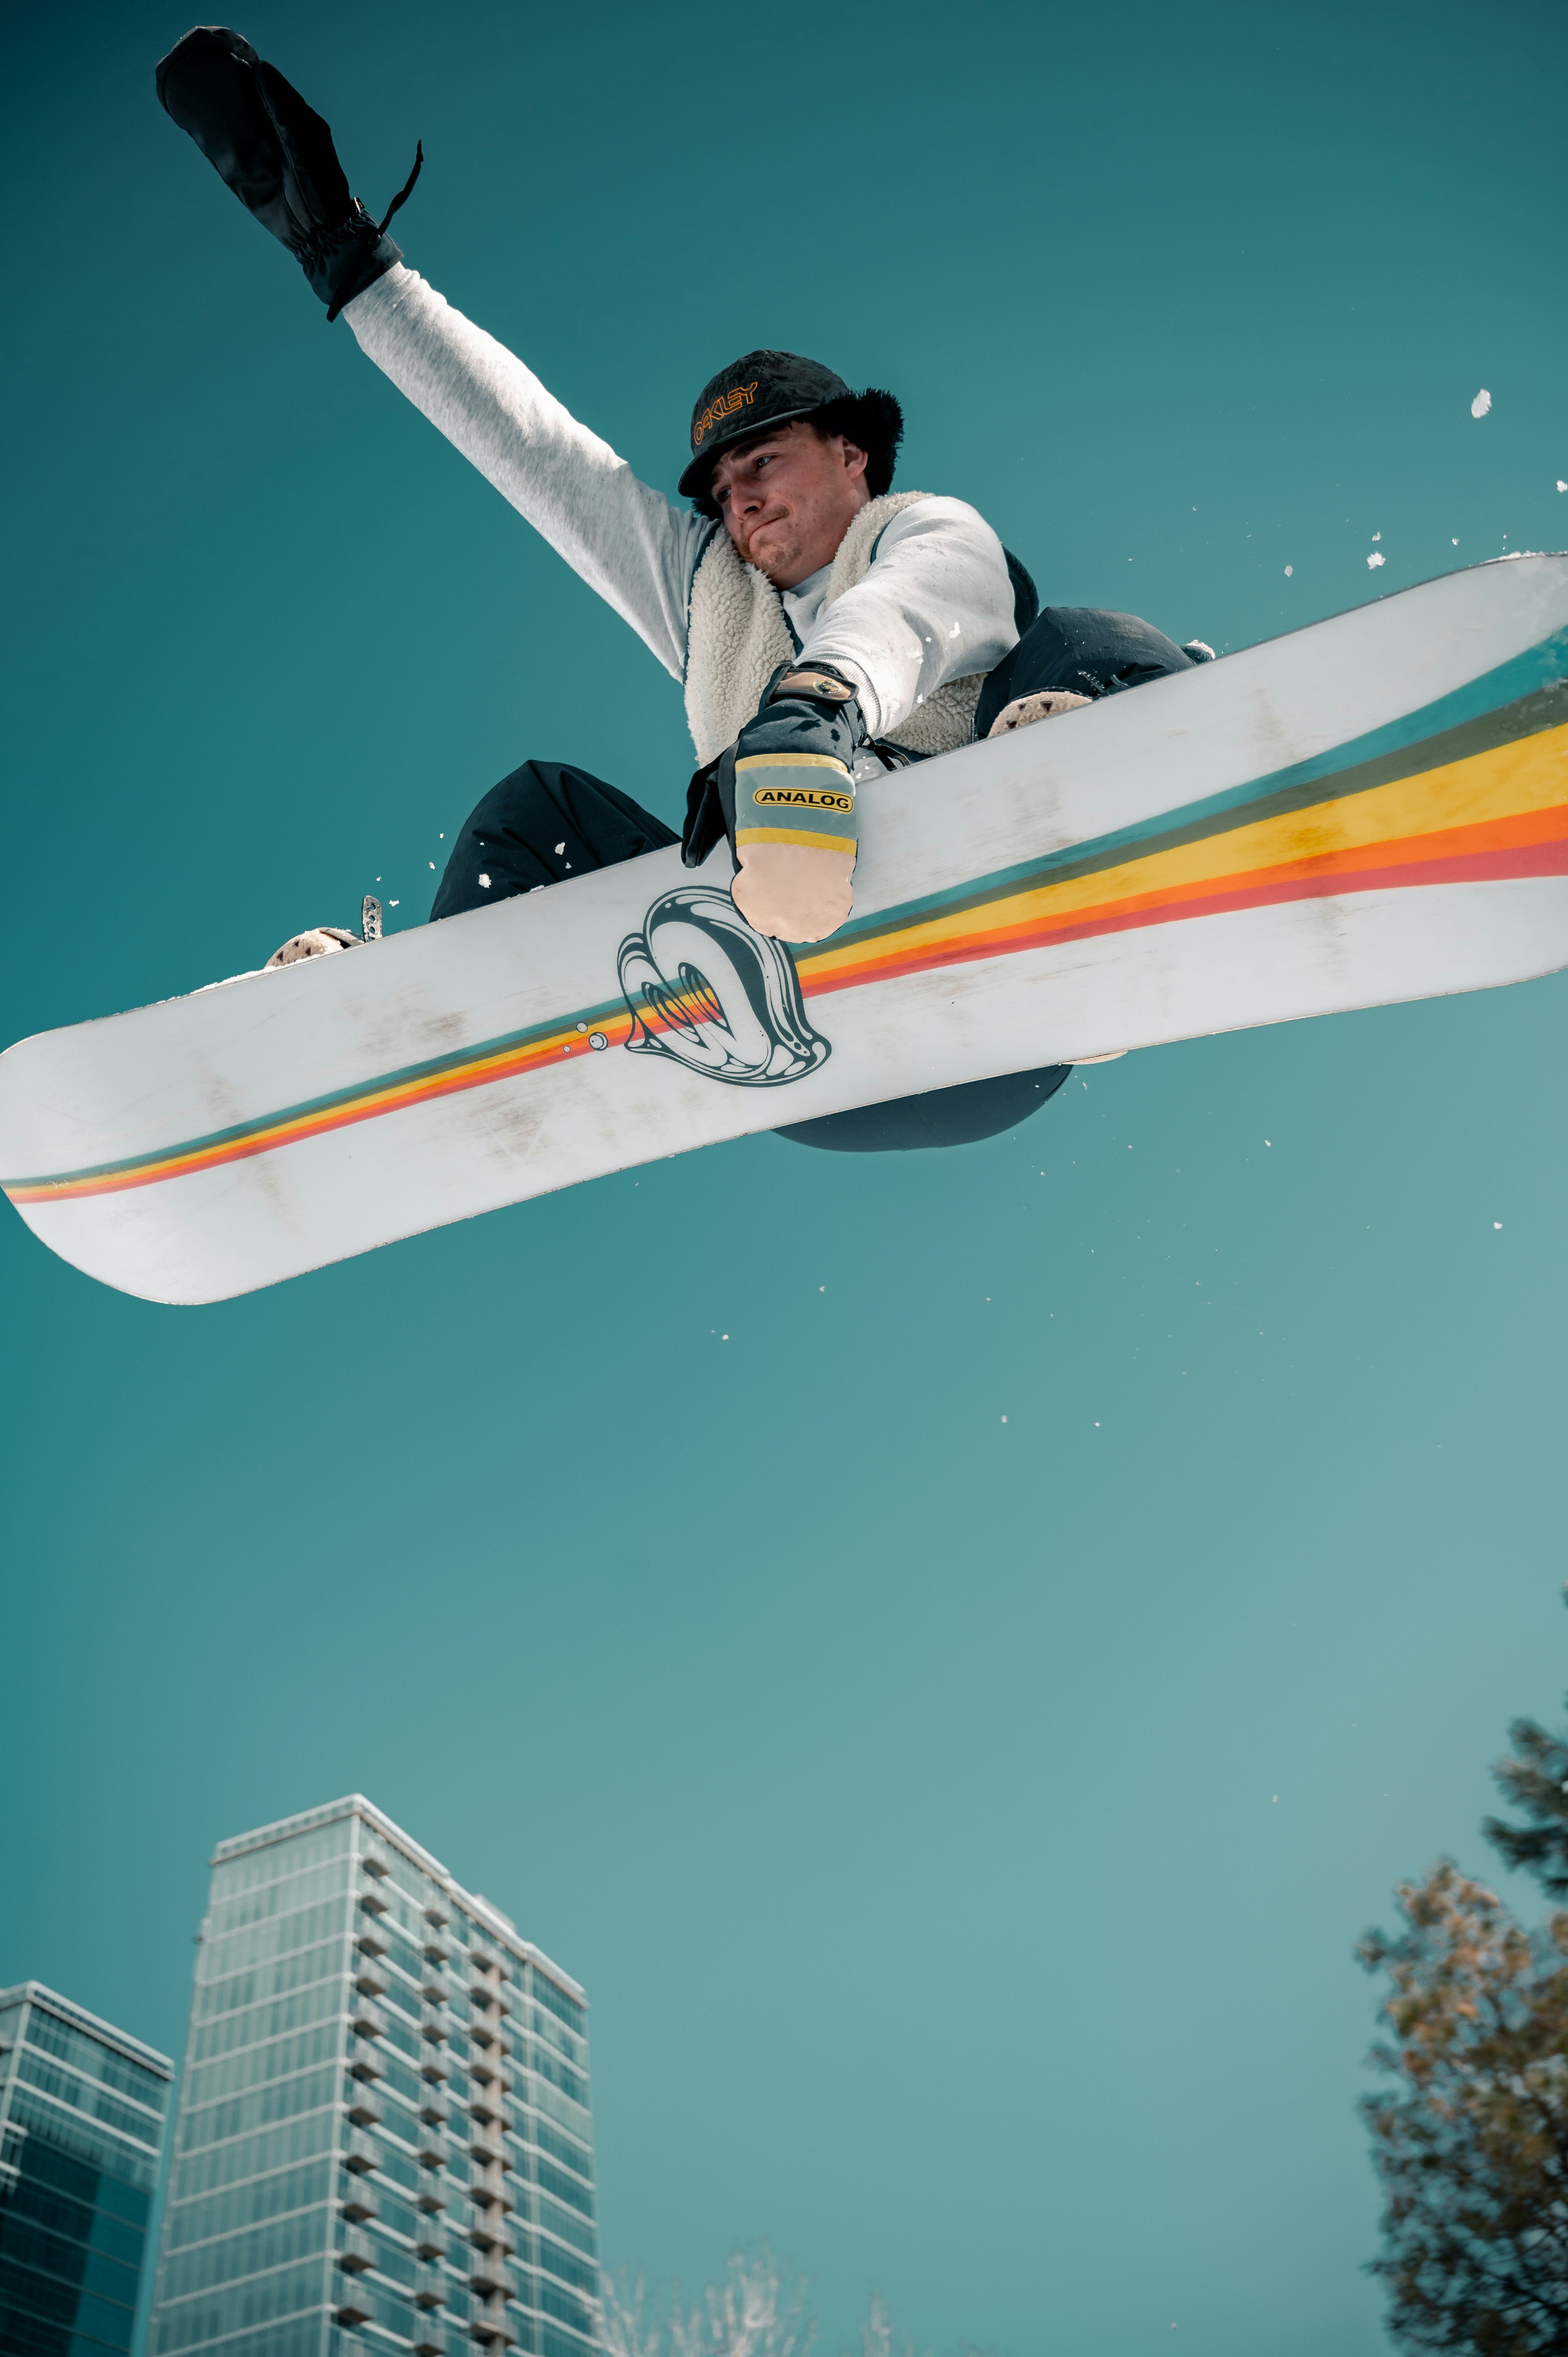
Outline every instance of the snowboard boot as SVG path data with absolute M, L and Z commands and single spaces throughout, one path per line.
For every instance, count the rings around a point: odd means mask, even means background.
M 409 179 L 379 225 L 351 194 L 327 124 L 242 36 L 224 27 L 197 27 L 184 36 L 156 68 L 156 96 L 176 124 L 186 130 L 249 211 L 295 256 L 332 321 L 346 304 L 402 260 L 402 251 L 385 233 L 389 221 L 412 190 L 423 162 L 421 146 Z
M 1093 699 L 1073 692 L 1058 689 L 1044 691 L 1016 698 L 1004 706 L 987 732 L 989 737 L 993 737 L 1089 705 Z
M 287 940 L 267 961 L 263 971 L 271 971 L 305 959 L 323 955 L 358 945 L 355 935 L 342 929 L 328 927 L 320 927 L 308 930 Z
M 329 926 L 312 929 L 288 939 L 267 962 L 263 971 L 271 971 L 307 958 L 319 956 L 382 938 L 382 912 L 381 903 L 374 896 L 365 895 L 362 903 L 360 937 L 345 930 Z

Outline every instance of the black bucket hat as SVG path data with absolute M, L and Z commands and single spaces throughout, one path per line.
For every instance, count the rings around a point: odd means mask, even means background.
M 782 351 L 763 350 L 750 352 L 719 372 L 703 388 L 694 406 L 691 425 L 691 459 L 681 477 L 678 488 L 682 497 L 697 497 L 706 492 L 714 462 L 724 448 L 771 427 L 800 419 L 836 400 L 851 397 L 851 389 L 836 373 L 810 359 Z

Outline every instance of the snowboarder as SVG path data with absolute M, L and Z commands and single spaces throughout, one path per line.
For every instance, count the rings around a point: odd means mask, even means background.
M 528 759 L 483 797 L 459 833 L 431 910 L 435 920 L 681 841 L 685 864 L 696 866 L 727 836 L 736 862 L 733 900 L 757 931 L 796 942 L 827 938 L 851 913 L 857 787 L 866 778 L 1070 709 L 1208 657 L 1207 647 L 1180 648 L 1134 616 L 1040 607 L 1033 581 L 976 511 L 958 499 L 891 490 L 903 416 L 891 393 L 853 390 L 825 365 L 779 350 L 754 350 L 715 374 L 696 398 L 678 509 L 564 409 L 519 360 L 461 316 L 404 264 L 387 225 L 413 188 L 423 157 L 380 224 L 350 193 L 327 124 L 242 37 L 224 27 L 195 27 L 156 67 L 157 96 L 248 209 L 300 262 L 330 321 L 342 313 L 363 350 L 638 633 L 682 688 L 698 761 L 681 837 L 616 787 L 568 764 Z M 800 1141 L 854 1149 L 955 1142 L 994 1134 L 1034 1111 L 1067 1075 L 1059 1065 L 795 1126 Z M 283 944 L 273 965 L 353 945 L 346 931 L 320 926 Z

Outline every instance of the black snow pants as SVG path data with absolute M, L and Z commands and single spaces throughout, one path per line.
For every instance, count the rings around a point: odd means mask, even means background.
M 680 836 L 618 789 L 571 765 L 529 759 L 491 789 L 472 812 L 457 836 L 431 911 L 434 921 L 676 844 Z M 1190 666 L 1193 658 L 1137 617 L 1092 609 L 1045 608 L 985 683 L 976 713 L 975 736 L 983 737 L 1005 704 L 1025 695 L 1058 688 L 1098 698 Z M 781 1127 L 777 1134 L 803 1145 L 844 1151 L 894 1151 L 975 1142 L 1014 1127 L 1040 1107 L 1067 1079 L 1071 1067 L 1057 1065 L 952 1087 Z

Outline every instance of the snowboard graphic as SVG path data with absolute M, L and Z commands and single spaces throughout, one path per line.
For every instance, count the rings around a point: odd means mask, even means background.
M 1484 565 L 864 787 L 854 916 L 831 941 L 790 950 L 753 934 L 729 901 L 726 850 L 692 874 L 671 849 L 426 928 L 20 1043 L 0 1058 L 0 1185 L 37 1235 L 75 1266 L 134 1295 L 184 1304 L 226 1298 L 433 1227 L 641 1162 L 788 1123 L 980 1078 L 1219 1031 L 1514 982 L 1568 965 L 1568 556 L 1530 556 Z

